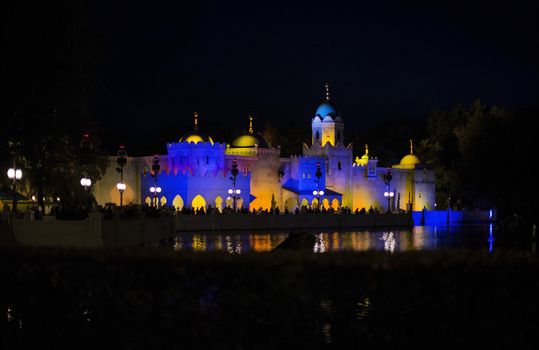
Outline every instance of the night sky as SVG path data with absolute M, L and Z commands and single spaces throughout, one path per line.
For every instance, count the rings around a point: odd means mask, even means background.
M 368 128 L 393 119 L 423 120 L 434 107 L 449 108 L 459 102 L 469 105 L 476 98 L 489 105 L 499 105 L 515 110 L 537 108 L 539 87 L 538 5 L 507 2 L 496 6 L 494 2 L 472 5 L 453 1 L 371 2 L 310 1 L 306 2 L 254 1 L 191 1 L 132 1 L 122 3 L 96 0 L 84 2 L 82 13 L 97 55 L 95 111 L 104 128 L 122 128 L 132 134 L 149 133 L 167 124 L 190 125 L 194 110 L 200 114 L 200 123 L 231 125 L 233 130 L 247 127 L 247 115 L 253 115 L 259 131 L 269 120 L 276 128 L 284 128 L 292 121 L 308 130 L 311 118 L 324 95 L 324 83 L 330 83 L 332 100 L 338 107 L 348 130 Z M 5 72 L 12 72 L 10 85 L 19 83 L 21 92 L 28 88 L 23 81 L 50 68 L 46 56 L 55 55 L 61 59 L 54 37 L 70 34 L 60 32 L 70 26 L 61 24 L 52 30 L 56 22 L 68 17 L 45 3 L 38 9 L 20 3 L 14 13 L 4 12 L 3 25 L 9 42 Z M 36 50 L 26 47 L 42 43 L 41 36 L 49 36 Z M 189 130 L 178 130 L 179 137 Z M 52 70 L 48 79 L 56 79 Z
M 539 88 L 539 61 L 537 7 L 506 2 L 502 5 L 456 5 L 454 1 L 433 5 L 431 1 L 420 2 L 370 3 L 357 2 L 353 5 L 333 1 L 317 2 L 257 2 L 217 1 L 203 4 L 197 1 L 190 5 L 175 1 L 156 2 L 136 1 L 121 6 L 104 0 L 93 5 L 92 22 L 106 44 L 104 60 L 99 73 L 104 88 L 99 106 L 99 114 L 104 119 L 125 125 L 136 121 L 143 130 L 149 122 L 190 118 L 196 109 L 203 119 L 240 120 L 243 124 L 250 113 L 260 120 L 272 120 L 281 127 L 291 118 L 304 120 L 308 125 L 316 107 L 323 97 L 324 83 L 330 83 L 332 96 L 348 126 L 357 127 L 395 118 L 423 118 L 436 106 L 448 108 L 458 102 L 469 104 L 477 97 L 487 104 L 501 105 L 511 109 L 536 107 Z

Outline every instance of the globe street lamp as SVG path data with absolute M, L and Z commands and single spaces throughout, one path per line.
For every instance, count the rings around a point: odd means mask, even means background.
M 235 211 L 236 209 L 236 202 L 239 197 L 240 199 L 241 190 L 239 189 L 228 189 L 228 194 L 231 196 L 227 197 L 230 199 L 231 197 L 233 200 L 233 207 Z
M 232 177 L 230 177 L 233 183 L 233 188 L 228 190 L 228 193 L 232 195 L 233 201 L 233 210 L 236 211 L 236 201 L 238 197 L 242 190 L 236 189 L 236 178 L 238 174 L 238 165 L 236 159 L 233 159 L 231 169 L 231 173 Z
M 120 175 L 120 181 L 116 186 L 120 193 L 120 207 L 124 206 L 123 205 L 123 193 L 126 189 L 126 185 L 123 180 L 123 170 L 124 166 L 127 164 L 127 154 L 123 145 L 121 145 L 120 148 L 117 153 L 117 157 L 116 161 L 118 166 L 116 169 L 117 171 Z
M 394 196 L 394 192 L 390 190 L 390 184 L 392 179 L 391 168 L 387 168 L 386 172 L 383 176 L 384 183 L 386 184 L 386 190 L 384 193 L 384 197 L 386 197 L 388 202 L 387 211 L 389 214 L 391 211 L 390 202 L 391 200 Z
M 386 197 L 388 202 L 387 213 L 391 212 L 390 207 L 390 202 L 391 200 L 394 196 L 394 192 L 392 191 L 385 191 L 384 193 L 384 197 Z
M 7 172 L 7 175 L 10 180 L 12 180 L 12 188 L 13 194 L 12 201 L 12 213 L 16 213 L 16 181 L 22 179 L 22 170 L 18 169 L 14 166 L 13 168 L 9 168 Z
M 324 195 L 324 191 L 322 190 L 320 190 L 320 179 L 322 175 L 321 169 L 320 162 L 317 162 L 317 168 L 315 173 L 315 177 L 318 179 L 316 180 L 317 186 L 317 190 L 314 190 L 313 192 L 313 196 L 314 194 L 317 198 L 318 206 L 319 208 L 321 204 L 320 201 L 320 197 Z
M 161 194 L 161 188 L 157 186 L 158 177 L 160 170 L 160 160 L 159 156 L 154 156 L 152 163 L 152 169 L 151 176 L 153 177 L 154 181 L 154 186 L 150 187 L 150 191 L 153 195 L 153 200 L 155 209 L 156 208 L 158 207 L 158 202 L 157 197 L 160 192 Z
M 155 208 L 159 207 L 158 206 L 158 199 L 157 201 L 158 194 L 162 192 L 162 191 L 161 187 L 155 186 L 157 187 L 152 186 L 151 188 L 150 186 L 150 191 L 153 195 L 152 203 Z
M 122 208 L 123 204 L 123 192 L 124 192 L 126 188 L 126 184 L 122 182 L 118 182 L 116 186 L 120 194 L 120 208 Z
M 87 190 L 88 190 L 92 183 L 91 179 L 84 177 L 80 180 L 81 187 L 82 185 L 86 191 Z

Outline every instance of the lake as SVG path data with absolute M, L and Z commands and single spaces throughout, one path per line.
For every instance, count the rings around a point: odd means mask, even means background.
M 456 248 L 465 248 L 475 250 L 483 250 L 491 252 L 496 248 L 496 227 L 491 224 L 480 226 L 415 226 L 411 228 L 361 230 L 340 232 L 329 230 L 309 232 L 315 237 L 306 243 L 313 252 L 320 253 L 343 251 L 381 251 L 394 252 Z M 220 232 L 181 233 L 176 236 L 173 245 L 174 250 L 179 251 L 214 252 L 219 251 L 238 254 L 248 252 L 267 252 L 272 250 L 288 238 L 298 233 L 294 231 L 286 232 L 276 231 L 268 232 L 232 231 L 226 233 Z

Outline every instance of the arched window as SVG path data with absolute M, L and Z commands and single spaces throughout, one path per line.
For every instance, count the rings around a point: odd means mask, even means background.
M 209 157 L 210 156 L 206 155 L 206 164 L 209 164 Z
M 316 131 L 316 137 L 315 139 L 318 143 L 320 140 L 320 135 L 319 131 Z
M 341 164 L 340 160 L 339 162 L 338 160 L 338 170 L 341 170 L 342 169 Z

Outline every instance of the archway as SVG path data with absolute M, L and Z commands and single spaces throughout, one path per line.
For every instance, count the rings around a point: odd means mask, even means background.
M 309 207 L 309 203 L 307 199 L 305 198 L 303 198 L 301 202 L 301 207 Z
M 193 199 L 191 205 L 192 208 L 197 209 L 201 207 L 206 208 L 206 202 L 204 198 L 200 195 L 196 195 Z
M 167 204 L 167 200 L 165 196 L 162 196 L 160 199 L 160 206 L 163 206 Z
M 220 212 L 222 211 L 223 207 L 223 198 L 219 196 L 218 195 L 215 199 L 215 206 L 219 211 Z
M 128 183 L 124 182 L 126 186 L 126 188 L 123 193 L 122 198 L 122 204 L 125 205 L 127 204 L 136 202 L 136 196 L 134 191 L 132 187 Z M 115 185 L 110 189 L 109 193 L 110 197 L 110 201 L 115 203 L 119 205 L 120 203 L 120 194 L 118 190 Z M 142 195 L 141 198 L 142 200 Z
M 146 205 L 150 206 L 151 204 L 151 199 L 148 195 L 145 199 L 145 201 L 144 201 Z
M 315 198 L 313 199 L 311 204 L 313 208 L 318 208 L 319 203 L 318 198 Z
M 337 200 L 336 198 L 332 200 L 331 205 L 332 207 L 335 211 L 339 209 L 339 203 L 338 198 Z
M 292 212 L 297 208 L 298 204 L 297 199 L 293 197 L 289 197 L 285 202 L 285 208 L 288 209 L 289 212 Z
M 328 208 L 329 210 L 329 200 L 326 198 L 325 197 L 322 201 L 322 207 L 327 210 Z
M 178 193 L 174 198 L 172 204 L 174 208 L 181 210 L 183 208 L 184 204 L 184 202 L 182 198 Z
M 238 209 L 243 208 L 243 203 L 244 201 L 242 197 L 238 197 L 236 200 L 236 204 Z
M 226 206 L 230 208 L 234 207 L 233 206 L 233 201 L 232 196 L 231 198 L 230 196 L 226 198 Z

